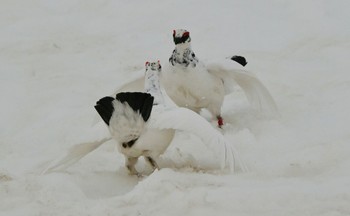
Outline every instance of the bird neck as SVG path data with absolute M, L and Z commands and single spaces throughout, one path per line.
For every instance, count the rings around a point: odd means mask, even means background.
M 195 55 L 191 48 L 191 44 L 188 42 L 187 43 L 177 44 L 173 52 L 171 58 L 170 56 L 169 61 L 173 66 L 178 65 L 180 65 L 186 67 L 190 66 L 194 67 L 197 65 L 198 61 L 198 60 Z
M 152 70 L 147 70 L 145 74 L 145 91 L 150 94 L 154 97 L 154 105 L 163 104 L 164 104 L 164 99 L 161 91 L 160 84 L 159 79 L 160 81 L 160 72 Z

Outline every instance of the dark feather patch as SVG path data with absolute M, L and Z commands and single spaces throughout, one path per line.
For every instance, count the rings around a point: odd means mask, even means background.
M 121 92 L 123 93 L 119 93 L 116 95 L 116 99 L 122 103 L 127 102 L 131 108 L 137 112 L 138 110 L 142 116 L 145 122 L 146 121 L 147 121 L 150 117 L 153 105 L 154 97 L 147 93 L 137 92 Z
M 188 39 L 190 37 L 189 34 L 185 34 L 181 37 L 173 37 L 173 38 L 175 45 L 182 43 L 185 43 Z
M 109 122 L 114 111 L 114 108 L 112 103 L 115 99 L 112 97 L 107 97 L 109 96 L 105 97 L 96 102 L 95 108 L 103 120 L 108 126 L 109 124 Z
M 126 148 L 131 148 L 135 143 L 138 139 L 139 138 L 135 138 L 137 139 L 131 140 L 122 144 L 123 147 Z
M 245 66 L 247 63 L 246 59 L 244 58 L 246 57 L 240 56 L 233 56 L 232 55 L 231 60 L 235 61 L 243 66 Z

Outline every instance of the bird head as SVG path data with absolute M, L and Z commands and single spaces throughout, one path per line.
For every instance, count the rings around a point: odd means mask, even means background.
M 161 70 L 161 65 L 159 60 L 155 62 L 148 62 L 148 60 L 145 64 L 146 72 L 150 70 L 155 71 L 156 71 L 160 72 Z
M 175 45 L 187 43 L 191 42 L 190 34 L 189 31 L 182 29 L 176 29 L 178 30 L 173 30 L 173 38 Z

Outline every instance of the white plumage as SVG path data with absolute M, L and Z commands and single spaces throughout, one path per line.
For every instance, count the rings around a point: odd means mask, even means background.
M 163 154 L 173 139 L 176 130 L 189 132 L 199 137 L 203 142 L 222 149 L 224 154 L 221 157 L 221 168 L 228 167 L 232 172 L 234 169 L 234 148 L 225 139 L 222 134 L 212 127 L 210 123 L 196 113 L 186 108 L 179 108 L 170 100 L 162 89 L 159 80 L 161 69 L 159 62 L 155 62 L 151 63 L 147 62 L 144 82 L 146 93 L 136 92 L 126 92 L 118 93 L 116 98 L 109 97 L 105 97 L 97 102 L 96 109 L 107 125 L 113 139 L 117 141 L 118 149 L 126 157 L 126 166 L 131 174 L 138 174 L 135 165 L 139 157 L 143 156 L 146 160 L 154 169 L 159 168 L 156 161 L 159 155 Z M 100 142 L 93 145 L 86 145 L 89 149 L 87 150 L 82 146 L 72 151 L 64 158 L 55 165 L 47 170 L 51 170 L 50 171 L 67 163 L 76 162 L 75 157 L 79 159 L 102 144 L 104 142 Z M 245 167 L 239 164 L 243 170 Z
M 224 137 L 199 115 L 185 108 L 180 108 L 173 104 L 166 103 L 164 97 L 166 93 L 161 91 L 160 80 L 161 67 L 159 62 L 146 63 L 145 84 L 145 91 L 154 97 L 154 103 L 150 118 L 145 124 L 138 124 L 138 120 L 132 125 L 128 125 L 123 122 L 118 122 L 117 114 L 113 113 L 110 123 L 110 131 L 114 138 L 120 143 L 126 143 L 132 140 L 136 140 L 132 147 L 128 148 L 119 145 L 120 152 L 126 156 L 126 165 L 132 174 L 137 174 L 134 165 L 138 157 L 144 156 L 149 163 L 154 169 L 158 167 L 156 160 L 168 147 L 172 140 L 176 130 L 186 131 L 196 135 L 201 138 L 203 142 L 216 144 L 214 145 L 225 149 L 225 153 L 222 157 L 224 161 L 231 160 L 228 164 L 233 171 L 234 166 L 233 161 L 233 154 L 229 159 L 224 156 L 229 154 L 228 150 L 231 149 Z M 120 128 L 127 125 L 126 130 L 123 131 L 122 140 L 119 135 L 112 134 L 120 134 Z M 134 113 L 136 117 L 129 116 L 132 120 L 137 119 L 138 113 Z M 135 130 L 139 132 L 137 137 L 134 132 Z M 127 106 L 125 110 L 131 110 Z
M 198 113 L 204 108 L 210 111 L 214 118 L 217 118 L 219 127 L 223 124 L 221 113 L 221 109 L 225 95 L 231 93 L 233 83 L 237 83 L 243 90 L 254 110 L 270 117 L 278 115 L 277 107 L 272 97 L 266 87 L 250 72 L 243 70 L 243 67 L 246 63 L 245 58 L 240 56 L 235 56 L 229 59 L 225 59 L 220 62 L 216 62 L 205 64 L 197 59 L 191 47 L 191 40 L 189 32 L 182 29 L 174 30 L 173 38 L 175 44 L 175 48 L 169 60 L 169 64 L 163 69 L 163 74 L 161 81 L 168 95 L 178 106 L 188 108 Z M 143 77 L 138 78 L 122 86 L 117 92 L 128 90 L 140 90 L 142 83 Z

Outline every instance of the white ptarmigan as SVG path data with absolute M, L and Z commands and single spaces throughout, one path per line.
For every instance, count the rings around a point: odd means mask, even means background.
M 209 144 L 215 148 L 222 148 L 224 154 L 220 157 L 221 163 L 221 168 L 228 167 L 232 172 L 234 169 L 234 162 L 236 155 L 234 147 L 228 143 L 222 134 L 211 126 L 211 124 L 195 112 L 185 108 L 178 107 L 168 98 L 166 94 L 161 88 L 159 78 L 161 71 L 161 66 L 158 62 L 146 63 L 145 81 L 144 84 L 146 92 L 122 92 L 117 94 L 115 98 L 107 96 L 99 100 L 96 104 L 95 108 L 103 120 L 108 126 L 109 131 L 113 139 L 117 141 L 118 149 L 126 158 L 126 166 L 130 173 L 139 175 L 138 171 L 134 168 L 139 157 L 143 156 L 148 163 L 152 166 L 153 170 L 159 168 L 156 161 L 158 157 L 167 149 L 173 138 L 176 130 L 184 131 L 198 136 L 204 143 Z M 84 145 L 88 148 L 79 145 L 76 150 L 71 150 L 69 154 L 53 166 L 47 169 L 51 171 L 68 163 L 75 162 L 102 144 L 106 140 Z M 243 170 L 246 169 L 238 159 L 237 165 Z
M 244 57 L 240 56 L 234 56 L 230 58 L 206 64 L 198 60 L 191 47 L 191 39 L 189 31 L 181 29 L 173 30 L 173 39 L 175 44 L 175 48 L 169 60 L 169 63 L 163 70 L 161 81 L 168 95 L 178 106 L 188 108 L 198 113 L 204 108 L 210 111 L 213 117 L 217 119 L 219 128 L 223 125 L 223 121 L 221 111 L 225 95 L 231 93 L 233 83 L 237 83 L 243 90 L 254 110 L 269 116 L 274 116 L 279 115 L 274 100 L 265 86 L 251 73 L 242 69 L 247 63 Z M 143 82 L 143 77 L 140 77 L 122 86 L 117 92 L 128 90 L 139 90 Z

